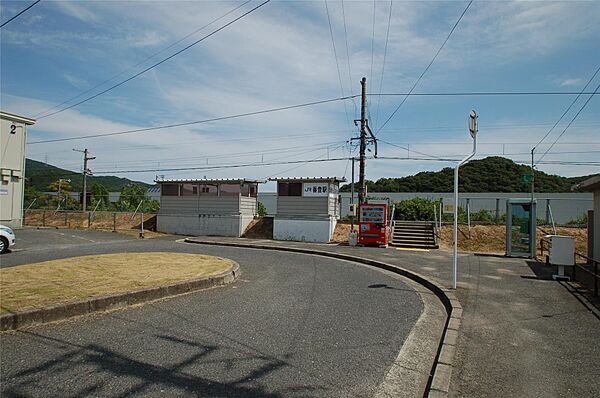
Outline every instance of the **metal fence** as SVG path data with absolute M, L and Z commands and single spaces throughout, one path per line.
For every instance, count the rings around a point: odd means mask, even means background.
M 144 229 L 155 230 L 155 220 L 156 214 L 152 213 L 130 212 L 91 211 L 59 210 L 37 209 L 29 209 L 24 212 L 24 225 L 30 226 L 51 227 L 84 228 L 107 230 L 117 231 L 118 230 L 139 230 L 142 234 Z

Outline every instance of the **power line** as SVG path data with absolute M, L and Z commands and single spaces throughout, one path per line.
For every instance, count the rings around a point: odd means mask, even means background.
M 389 142 L 381 139 L 379 137 L 378 141 L 382 142 L 388 145 L 393 146 L 398 148 L 403 149 L 410 153 L 411 151 L 409 148 L 410 147 L 406 147 L 392 143 Z M 441 159 L 441 157 L 414 150 L 412 150 L 412 152 L 425 156 L 429 156 L 428 157 Z
M 65 138 L 36 141 L 26 143 L 30 145 L 44 143 L 69 141 L 94 138 L 129 134 L 179 127 L 206 123 L 233 119 L 238 118 L 258 115 L 275 112 L 311 106 L 347 100 L 359 96 L 356 95 L 310 102 L 302 104 L 288 106 L 238 114 L 214 118 L 158 126 L 145 128 L 106 133 L 102 133 L 90 135 Z
M 372 26 L 372 30 L 371 51 L 371 59 L 370 72 L 369 79 L 372 80 L 373 76 L 374 55 L 374 48 L 375 28 L 376 7 L 376 0 L 373 0 L 373 7 Z
M 15 15 L 11 18 L 1 24 L 0 27 L 1 28 L 3 27 L 30 9 L 41 1 L 42 0 L 38 0 L 33 3 Z
M 214 30 L 210 33 L 188 45 L 178 51 L 146 68 L 130 77 L 98 93 L 76 103 L 60 109 L 54 112 L 50 113 L 38 118 L 38 120 L 57 114 L 82 104 L 118 87 L 130 81 L 152 69 L 171 59 L 210 37 L 229 26 L 270 2 L 272 0 L 265 0 L 264 2 L 239 16 L 222 26 Z
M 231 119 L 256 115 L 322 104 L 338 101 L 352 100 L 360 95 L 351 95 L 343 97 L 310 102 L 302 104 L 276 108 L 234 115 L 196 121 L 179 123 L 153 127 L 117 132 L 65 138 L 27 142 L 31 145 L 34 144 L 67 141 L 101 137 L 106 136 L 128 134 L 191 125 Z M 400 93 L 366 94 L 372 96 L 420 96 L 527 96 L 531 95 L 535 96 L 548 95 L 578 95 L 578 92 L 457 92 L 435 93 Z M 596 91 L 584 94 L 596 95 Z
M 86 94 L 124 74 L 128 71 L 145 63 L 151 59 L 176 45 L 188 38 L 201 31 L 247 4 L 253 0 L 248 0 L 215 19 L 176 41 L 149 56 L 140 62 L 130 67 L 94 86 L 56 105 L 38 113 L 33 117 L 37 118 L 47 112 L 58 108 L 65 104 Z
M 390 0 L 390 6 L 389 8 L 388 23 L 384 51 L 384 55 L 383 59 L 382 68 L 379 87 L 379 94 L 381 94 L 384 76 L 387 53 L 389 37 L 391 22 L 392 12 L 393 0 Z M 377 97 L 377 107 L 376 116 L 373 125 L 376 129 L 376 124 L 379 119 L 379 115 L 380 105 L 381 96 Z
M 335 43 L 332 25 L 331 21 L 330 16 L 327 0 L 324 0 L 329 27 L 332 43 L 335 60 L 336 64 L 336 68 L 338 76 L 341 92 L 342 97 L 345 97 L 344 90 L 341 75 Z M 348 115 L 347 106 L 345 102 L 343 104 L 347 122 L 350 123 L 350 119 Z
M 352 89 L 352 80 L 351 67 L 349 49 L 348 41 L 348 37 L 346 21 L 345 13 L 344 0 L 342 0 L 341 3 L 343 19 L 344 31 L 346 50 L 348 69 L 348 70 L 350 93 L 351 95 L 354 91 Z
M 413 92 L 416 87 L 426 73 L 430 68 L 451 36 L 471 5 L 474 0 L 471 0 L 467 5 L 458 19 L 452 28 L 444 41 L 437 51 L 435 55 L 416 81 L 409 92 L 409 94 Z M 401 102 L 392 113 L 386 120 L 378 130 L 378 132 L 382 130 L 385 126 L 390 121 L 405 102 L 409 96 L 407 94 Z
M 532 149 L 533 153 L 537 147 L 544 141 L 570 110 L 572 107 L 578 100 L 585 91 L 588 86 L 593 80 L 600 70 L 600 65 L 581 91 L 571 103 L 568 107 L 563 113 L 560 117 L 548 131 Z
M 441 96 L 524 96 L 565 95 L 596 94 L 593 92 L 581 92 L 547 91 L 485 91 L 479 92 L 475 91 L 471 92 L 447 92 L 425 93 L 414 93 L 410 91 L 407 93 L 367 93 L 367 96 Z
M 586 101 L 579 110 L 574 116 L 569 123 L 563 130 L 560 135 L 556 138 L 550 147 L 545 151 L 543 155 L 539 158 L 537 163 L 539 163 L 546 155 L 552 148 L 556 143 L 565 133 L 571 125 L 580 114 L 585 108 L 597 92 L 600 87 L 600 84 L 599 84 L 592 95 L 590 95 Z

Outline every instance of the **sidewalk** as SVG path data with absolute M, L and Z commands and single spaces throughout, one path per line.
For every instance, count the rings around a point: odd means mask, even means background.
M 459 273 L 457 295 L 464 309 L 452 374 L 450 397 L 598 397 L 600 393 L 600 320 L 561 284 L 547 278 L 554 271 L 529 260 L 464 254 L 459 254 Z M 417 252 L 393 249 L 367 248 L 291 242 L 212 237 L 201 237 L 200 240 L 207 241 L 306 248 L 337 253 L 351 254 L 393 264 L 427 277 L 446 287 L 450 287 L 451 273 L 451 253 L 439 250 Z

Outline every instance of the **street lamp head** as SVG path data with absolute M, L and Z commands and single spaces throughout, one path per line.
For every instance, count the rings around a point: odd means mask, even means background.
M 470 134 L 473 139 L 476 135 L 478 131 L 478 125 L 477 120 L 478 116 L 474 110 L 472 110 L 469 115 L 469 128 Z

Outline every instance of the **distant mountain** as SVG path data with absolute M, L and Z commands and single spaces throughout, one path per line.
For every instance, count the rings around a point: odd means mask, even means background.
M 529 166 L 518 164 L 509 159 L 501 157 L 488 157 L 484 159 L 471 161 L 461 167 L 459 177 L 459 188 L 461 192 L 530 192 L 530 183 L 526 183 L 523 176 L 532 172 Z M 367 181 L 367 192 L 452 192 L 454 181 L 454 168 L 448 167 L 436 172 L 421 172 L 414 175 L 400 178 L 382 178 L 376 181 Z M 535 192 L 570 192 L 573 185 L 591 176 L 571 177 L 565 177 L 554 175 L 550 175 L 540 171 L 535 171 Z M 349 192 L 351 184 L 345 184 L 340 191 Z
M 41 162 L 30 159 L 26 159 L 26 166 L 25 175 L 27 179 L 27 186 L 33 187 L 39 191 L 47 191 L 49 184 L 56 181 L 61 178 L 71 180 L 71 186 L 74 191 L 80 191 L 82 188 L 82 174 L 60 168 Z M 109 192 L 121 191 L 122 188 L 129 183 L 134 182 L 147 188 L 152 185 L 145 183 L 114 176 L 90 176 L 87 181 L 89 187 L 95 183 L 105 186 Z

